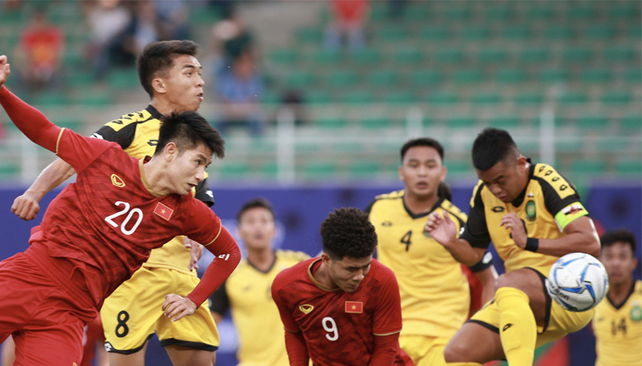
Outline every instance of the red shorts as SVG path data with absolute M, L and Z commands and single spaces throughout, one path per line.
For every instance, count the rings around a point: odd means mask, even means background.
M 80 365 L 82 357 L 82 345 L 84 325 L 98 315 L 97 311 L 88 292 L 82 288 L 83 276 L 78 272 L 73 271 L 74 264 L 67 260 L 48 257 L 45 246 L 37 243 L 26 250 L 0 262 L 0 344 L 12 333 L 16 346 L 16 365 Z

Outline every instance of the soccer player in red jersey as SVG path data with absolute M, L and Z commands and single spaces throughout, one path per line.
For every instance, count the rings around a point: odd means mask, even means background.
M 393 272 L 372 258 L 378 241 L 375 230 L 365 213 L 355 208 L 344 208 L 333 211 L 323 222 L 320 230 L 323 246 L 322 256 L 310 259 L 282 271 L 275 279 L 272 286 L 272 295 L 279 310 L 286 332 L 286 347 L 291 366 L 307 366 L 310 358 L 315 365 L 364 365 L 413 365 L 411 361 L 399 347 L 398 340 L 402 326 L 399 288 Z
M 167 317 L 175 321 L 193 313 L 229 275 L 240 261 L 240 251 L 237 244 L 211 209 L 191 195 L 192 188 L 204 179 L 205 169 L 211 162 L 213 155 L 224 157 L 224 143 L 220 135 L 205 119 L 195 112 L 174 113 L 166 118 L 160 130 L 158 145 L 154 157 L 141 159 L 130 158 L 117 143 L 82 136 L 53 124 L 44 115 L 15 96 L 3 85 L 11 71 L 5 55 L 0 57 L 0 103 L 18 128 L 35 143 L 55 153 L 72 166 L 78 174 L 76 183 L 68 185 L 49 205 L 41 225 L 33 229 L 29 248 L 0 263 L 0 343 L 12 333 L 16 346 L 17 365 L 71 365 L 81 363 L 83 326 L 96 316 L 103 300 L 134 272 L 148 257 L 151 249 L 159 247 L 177 235 L 184 235 L 206 246 L 217 257 L 208 268 L 198 286 L 188 294 L 168 294 L 162 306 Z

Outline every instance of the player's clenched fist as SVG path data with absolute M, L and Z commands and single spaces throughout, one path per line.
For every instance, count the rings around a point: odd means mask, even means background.
M 7 56 L 5 55 L 0 55 L 0 88 L 4 84 L 7 79 L 7 78 L 10 73 L 10 65 L 8 62 Z
M 169 294 L 165 296 L 165 301 L 162 306 L 162 310 L 164 311 L 164 315 L 173 321 L 176 321 L 180 319 L 185 316 L 192 315 L 197 308 L 196 304 L 191 300 L 175 294 Z
M 39 204 L 39 200 L 30 194 L 26 192 L 24 194 L 17 197 L 14 201 L 11 207 L 11 211 L 22 219 L 27 221 L 31 220 L 35 218 L 40 209 Z

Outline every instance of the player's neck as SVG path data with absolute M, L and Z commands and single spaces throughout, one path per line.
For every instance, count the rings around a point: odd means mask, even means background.
M 433 195 L 425 197 L 420 197 L 406 192 L 403 199 L 406 206 L 412 213 L 417 214 L 429 212 L 439 199 L 438 195 Z
M 179 106 L 173 104 L 161 98 L 155 97 L 151 100 L 150 104 L 162 115 L 168 115 L 175 111 L 182 112 L 183 110 L 178 108 Z
M 256 268 L 264 272 L 269 270 L 273 266 L 275 258 L 275 254 L 271 247 L 268 247 L 260 249 L 253 249 L 247 248 L 247 259 L 250 264 Z
M 313 272 L 313 275 L 316 280 L 323 285 L 330 289 L 334 289 L 338 287 L 330 278 L 326 264 L 322 261 L 322 262 L 317 270 Z
M 150 161 L 142 165 L 142 169 L 148 184 L 147 188 L 155 193 L 155 194 L 163 196 L 168 195 L 174 193 L 171 189 L 169 184 L 166 182 L 167 176 L 165 173 L 165 169 L 160 158 L 151 157 L 153 158 Z
M 622 303 L 631 290 L 631 288 L 633 285 L 633 278 L 628 276 L 627 280 L 619 284 L 613 284 L 610 288 L 608 294 L 609 299 L 615 304 L 618 305 Z

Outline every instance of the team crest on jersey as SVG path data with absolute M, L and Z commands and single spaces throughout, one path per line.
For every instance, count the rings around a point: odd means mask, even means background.
M 111 177 L 111 181 L 113 185 L 120 188 L 125 186 L 125 182 L 119 176 L 115 174 L 112 174 Z
M 348 313 L 363 313 L 363 302 L 359 301 L 346 301 L 345 304 L 345 312 Z
M 314 308 L 314 306 L 309 304 L 304 304 L 299 306 L 299 310 L 305 314 L 309 314 Z
M 533 200 L 529 200 L 526 205 L 525 209 L 527 218 L 531 222 L 536 220 L 536 205 L 534 201 Z
M 642 320 L 642 307 L 638 304 L 633 306 L 630 312 L 630 317 L 632 321 L 638 322 Z
M 172 209 L 160 202 L 158 202 L 153 212 L 169 222 L 174 210 Z

